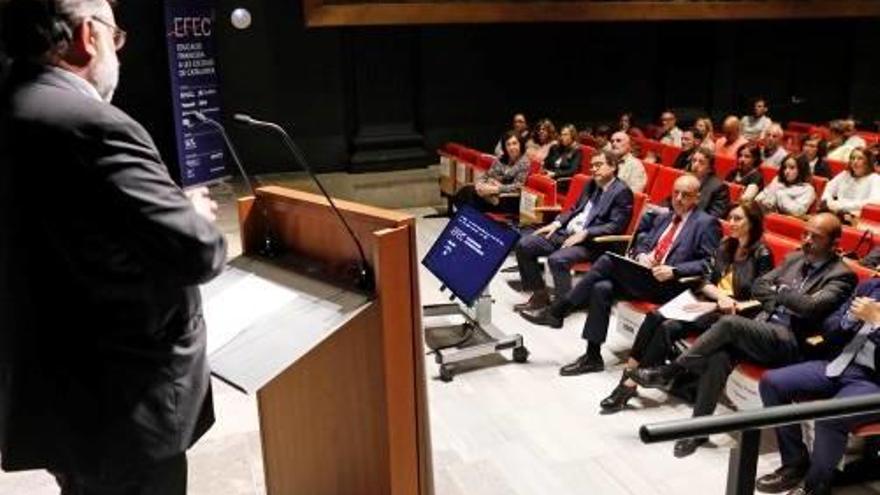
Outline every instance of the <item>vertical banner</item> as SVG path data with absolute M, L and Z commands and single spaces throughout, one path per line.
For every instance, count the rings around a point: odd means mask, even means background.
M 215 40 L 216 0 L 165 0 L 165 22 L 177 150 L 182 186 L 186 188 L 213 182 L 226 177 L 224 141 L 218 130 L 199 121 L 189 114 L 194 111 L 198 111 L 215 120 L 220 118 L 219 84 L 215 56 Z

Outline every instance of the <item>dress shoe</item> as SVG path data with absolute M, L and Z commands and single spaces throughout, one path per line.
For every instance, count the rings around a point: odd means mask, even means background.
M 684 439 L 676 441 L 674 445 L 674 456 L 677 458 L 682 458 L 691 455 L 696 451 L 698 447 L 708 442 L 708 438 L 703 437 L 701 438 L 696 438 Z
M 808 469 L 806 464 L 791 466 L 782 466 L 773 472 L 760 477 L 756 481 L 755 487 L 757 491 L 765 493 L 780 493 L 791 490 L 799 485 L 805 476 Z
M 529 310 L 534 311 L 544 309 L 550 305 L 550 297 L 548 291 L 536 291 L 525 304 L 523 303 L 514 305 L 514 311 L 520 311 Z
M 563 324 L 563 320 L 554 316 L 551 312 L 549 307 L 535 311 L 525 310 L 519 313 L 523 318 L 532 323 L 538 325 L 547 326 L 558 329 L 562 328 Z
M 681 372 L 681 367 L 674 365 L 664 365 L 660 366 L 647 368 L 637 368 L 625 371 L 625 376 L 635 382 L 639 385 L 648 388 L 662 388 L 667 387 L 676 376 Z
M 588 357 L 586 353 L 575 360 L 575 361 L 560 368 L 560 376 L 574 376 L 589 373 L 604 371 L 604 363 L 601 357 L 597 359 Z
M 508 280 L 506 281 L 508 286 L 513 290 L 517 292 L 523 292 L 524 288 L 523 284 L 521 280 L 513 279 L 515 280 Z
M 629 387 L 621 383 L 611 392 L 611 394 L 600 402 L 600 405 L 602 412 L 608 414 L 618 412 L 624 409 L 628 400 L 637 395 L 637 387 Z

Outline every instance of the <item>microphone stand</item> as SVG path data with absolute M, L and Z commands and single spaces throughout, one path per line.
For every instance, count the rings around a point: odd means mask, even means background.
M 361 243 L 340 211 L 333 200 L 309 165 L 300 149 L 285 130 L 279 125 L 269 122 L 257 120 L 247 115 L 241 114 L 235 114 L 234 120 L 245 125 L 267 129 L 279 134 L 286 146 L 300 166 L 310 177 L 315 183 L 346 230 L 356 246 L 361 260 L 356 269 L 356 286 L 362 290 L 372 293 L 375 287 L 373 271 L 368 263 Z
M 271 225 L 267 208 L 264 202 L 260 201 L 255 188 L 244 168 L 238 154 L 226 132 L 224 126 L 215 120 L 208 117 L 203 113 L 199 111 L 194 111 L 190 113 L 200 123 L 205 124 L 219 131 L 247 187 L 254 199 L 255 203 L 259 205 L 259 209 L 264 221 L 264 229 L 263 242 L 258 252 L 261 255 L 270 258 L 274 258 L 280 255 L 281 251 L 280 247 Z

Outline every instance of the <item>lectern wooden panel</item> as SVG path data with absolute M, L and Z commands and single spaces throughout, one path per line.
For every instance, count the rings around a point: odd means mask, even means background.
M 270 495 L 308 494 L 369 495 L 431 495 L 433 490 L 416 259 L 415 222 L 412 216 L 340 200 L 336 203 L 361 241 L 376 278 L 376 301 L 258 391 L 258 401 L 267 490 Z M 268 227 L 285 250 L 338 274 L 358 260 L 357 249 L 323 197 L 279 187 L 264 187 L 257 190 L 257 200 L 251 197 L 239 200 L 239 215 L 244 255 L 256 254 Z

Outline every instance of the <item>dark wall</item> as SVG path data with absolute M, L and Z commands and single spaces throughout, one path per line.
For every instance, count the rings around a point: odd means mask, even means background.
M 429 163 L 432 149 L 446 140 L 457 140 L 488 150 L 516 109 L 534 119 L 545 116 L 578 124 L 614 119 L 622 108 L 634 110 L 641 119 L 653 119 L 664 107 L 674 107 L 687 117 L 707 112 L 719 120 L 729 111 L 742 112 L 749 95 L 766 94 L 774 118 L 820 121 L 852 113 L 870 128 L 880 109 L 880 66 L 873 62 L 880 37 L 876 21 L 809 21 L 710 23 L 541 24 L 319 29 L 305 30 L 298 0 L 219 0 L 219 64 L 225 113 L 243 112 L 282 123 L 292 132 L 318 170 L 344 170 L 359 171 Z M 130 43 L 122 53 L 123 73 L 117 103 L 147 125 L 167 158 L 173 159 L 172 124 L 160 2 L 123 1 L 119 8 L 120 23 L 130 31 Z M 229 126 L 246 163 L 258 173 L 296 169 L 276 139 L 253 131 Z M 235 31 L 227 21 L 231 9 L 240 6 L 250 8 L 254 21 L 250 30 Z

